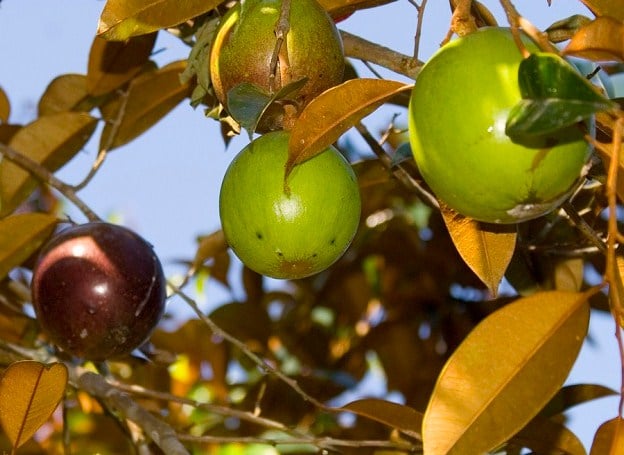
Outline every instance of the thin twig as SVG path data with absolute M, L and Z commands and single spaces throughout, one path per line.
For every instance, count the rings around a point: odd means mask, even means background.
M 417 75 L 424 63 L 418 59 L 402 54 L 383 46 L 371 42 L 342 30 L 340 30 L 346 56 L 375 64 L 381 66 L 399 74 L 415 79 Z
M 428 191 L 419 184 L 405 169 L 400 166 L 392 166 L 392 160 L 371 134 L 365 126 L 361 122 L 355 126 L 357 130 L 378 158 L 384 167 L 390 171 L 405 187 L 415 192 L 421 199 L 425 203 L 432 208 L 439 209 L 439 204 L 436 198 Z
M 9 160 L 28 172 L 41 182 L 49 185 L 57 190 L 71 202 L 86 216 L 89 221 L 102 221 L 77 195 L 74 189 L 56 177 L 45 167 L 10 147 L 4 144 L 0 143 L 0 153 Z
M 426 9 L 427 0 L 421 0 L 420 6 L 413 0 L 409 2 L 414 5 L 417 10 L 417 19 L 416 30 L 414 38 L 414 48 L 413 57 L 417 59 L 419 55 L 420 41 L 421 39 L 423 22 L 425 7 Z
M 128 394 L 117 389 L 107 382 L 102 375 L 87 371 L 78 374 L 78 378 L 73 378 L 79 387 L 102 402 L 110 409 L 121 413 L 125 419 L 126 418 L 139 425 L 146 435 L 167 455 L 189 455 L 188 451 L 180 441 L 174 429 L 166 423 L 153 415 L 130 398 Z
M 73 186 L 74 191 L 79 191 L 88 185 L 103 164 L 107 156 L 109 151 L 113 146 L 114 140 L 116 139 L 122 120 L 125 115 L 129 97 L 130 90 L 128 89 L 124 91 L 120 91 L 119 95 L 121 102 L 115 119 L 109 122 L 112 126 L 105 143 L 100 149 L 92 167 L 86 177 L 79 183 Z

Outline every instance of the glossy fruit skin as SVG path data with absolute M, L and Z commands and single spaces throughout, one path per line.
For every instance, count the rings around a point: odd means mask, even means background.
M 341 257 L 351 242 L 357 230 L 360 218 L 361 204 L 356 176 L 346 159 L 334 148 L 330 147 L 322 153 L 296 166 L 288 178 L 289 195 L 284 191 L 284 166 L 287 161 L 289 133 L 280 131 L 268 133 L 253 141 L 236 156 L 226 171 L 220 191 L 220 215 L 224 234 L 231 248 L 243 263 L 260 274 L 278 279 L 296 279 L 315 274 L 325 269 Z
M 149 243 L 127 228 L 107 223 L 99 222 L 73 226 L 62 231 L 51 239 L 43 248 L 33 272 L 32 285 L 33 304 L 37 318 L 43 330 L 53 342 L 66 352 L 80 358 L 92 360 L 103 360 L 126 355 L 141 345 L 149 336 L 160 320 L 165 308 L 166 284 L 161 264 Z
M 271 62 L 276 46 L 275 27 L 280 15 L 281 0 L 245 0 L 230 9 L 221 22 L 214 39 L 210 57 L 210 77 L 217 98 L 227 109 L 227 93 L 234 87 L 244 82 L 252 83 L 268 93 L 275 93 L 288 84 L 307 78 L 306 84 L 289 98 L 294 98 L 295 105 L 290 107 L 298 111 L 320 93 L 342 82 L 345 64 L 342 40 L 333 20 L 315 0 L 299 0 L 291 2 L 290 17 L 290 28 L 279 55 L 279 64 L 274 87 L 270 87 Z M 263 118 L 260 130 L 266 131 L 281 128 L 285 113 L 282 106 L 273 106 Z
M 522 59 L 509 29 L 501 28 L 486 28 L 453 41 L 437 51 L 425 65 L 418 77 L 411 96 L 409 111 L 410 142 L 415 160 L 425 181 L 442 202 L 463 215 L 481 221 L 495 223 L 516 223 L 544 215 L 560 205 L 576 186 L 586 171 L 586 164 L 590 154 L 590 148 L 583 138 L 583 129 L 575 126 L 566 129 L 556 136 L 532 145 L 514 143 L 504 132 L 508 112 L 521 98 L 517 80 L 518 67 Z M 539 50 L 528 38 L 524 37 L 525 44 L 530 51 Z

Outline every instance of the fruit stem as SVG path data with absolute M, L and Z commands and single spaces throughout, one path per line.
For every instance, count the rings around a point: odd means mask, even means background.
M 290 24 L 289 20 L 290 14 L 291 0 L 282 0 L 281 6 L 280 15 L 276 23 L 275 30 L 276 42 L 275 47 L 270 64 L 270 77 L 269 86 L 271 93 L 274 93 L 277 89 L 276 81 L 278 73 L 278 65 L 280 66 L 280 72 L 283 70 L 288 72 L 290 67 L 288 59 L 288 52 L 286 38 L 290 28 Z M 282 46 L 284 46 L 284 52 L 282 56 L 284 61 L 280 63 L 280 54 L 282 54 Z M 285 68 L 281 68 L 282 64 Z

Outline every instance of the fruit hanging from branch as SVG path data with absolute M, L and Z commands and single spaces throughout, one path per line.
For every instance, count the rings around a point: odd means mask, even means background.
M 359 224 L 361 204 L 358 185 L 354 172 L 344 157 L 335 148 L 330 147 L 320 154 L 294 167 L 285 183 L 284 168 L 288 154 L 289 132 L 280 131 L 268 133 L 253 141 L 236 156 L 227 170 L 222 183 L 220 195 L 220 215 L 224 233 L 230 246 L 243 263 L 256 272 L 272 277 L 292 279 L 305 277 L 322 271 L 339 259 L 352 241 Z
M 55 236 L 42 250 L 33 272 L 32 285 L 33 305 L 40 325 L 51 341 L 68 353 L 77 357 L 93 360 L 103 360 L 125 355 L 137 348 L 147 339 L 158 323 L 165 309 L 166 287 L 163 271 L 159 260 L 149 243 L 135 233 L 126 228 L 108 223 L 94 222 L 68 228 Z
M 544 215 L 559 206 L 583 178 L 591 149 L 584 138 L 588 125 L 580 123 L 529 141 L 515 142 L 506 134 L 505 129 L 509 112 L 522 98 L 518 82 L 518 69 L 523 57 L 508 28 L 485 28 L 453 41 L 443 47 L 426 63 L 418 77 L 411 96 L 409 112 L 410 141 L 414 157 L 424 179 L 439 199 L 451 208 L 465 216 L 481 221 L 496 223 L 516 223 Z M 536 45 L 527 37 L 523 35 L 523 43 L 530 52 L 538 51 Z
M 282 0 L 244 0 L 231 8 L 223 18 L 214 38 L 209 59 L 211 82 L 218 100 L 227 110 L 229 102 L 228 95 L 232 89 L 244 83 L 252 85 L 269 99 L 289 85 L 294 84 L 293 93 L 286 89 L 282 99 L 278 99 L 267 108 L 258 126 L 259 132 L 280 129 L 289 123 L 305 105 L 320 93 L 342 82 L 344 70 L 344 53 L 341 39 L 333 20 L 315 0 L 294 0 L 290 2 L 290 12 L 286 18 L 282 18 Z M 281 39 L 276 36 L 276 30 L 287 33 Z M 299 89 L 297 84 L 304 82 Z

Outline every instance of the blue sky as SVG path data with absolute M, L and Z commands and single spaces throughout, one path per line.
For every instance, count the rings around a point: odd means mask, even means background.
M 218 191 L 221 179 L 230 160 L 248 141 L 243 137 L 234 140 L 227 151 L 223 147 L 217 123 L 205 118 L 201 112 L 184 103 L 147 133 L 125 146 L 112 152 L 98 175 L 80 195 L 101 217 L 120 216 L 123 223 L 136 230 L 153 244 L 169 273 L 175 271 L 173 260 L 190 258 L 194 251 L 196 236 L 218 230 Z M 104 0 L 3 0 L 0 5 L 0 86 L 8 93 L 12 106 L 11 123 L 25 123 L 35 118 L 37 100 L 54 76 L 66 73 L 85 73 L 89 51 Z M 392 5 L 358 13 L 340 24 L 341 28 L 404 53 L 412 53 L 415 13 L 407 0 L 400 0 Z M 612 319 L 599 314 L 592 314 L 590 333 L 591 343 L 586 343 L 568 383 L 591 382 L 619 388 L 619 358 Z M 606 398 L 579 408 L 570 426 L 588 447 L 598 425 L 617 414 L 617 398 Z M 566 15 L 576 13 L 588 14 L 577 1 L 554 0 L 550 9 L 545 2 L 516 2 L 521 12 L 541 28 Z M 434 51 L 445 35 L 449 18 L 447 2 L 429 1 L 420 56 L 423 60 Z M 77 183 L 86 174 L 97 154 L 97 142 L 93 142 L 58 174 L 70 183 Z M 189 49 L 162 32 L 155 48 L 162 50 L 155 59 L 161 63 L 186 58 Z M 397 108 L 383 108 L 364 122 L 372 129 L 382 128 Z M 213 306 L 228 297 L 219 286 L 210 284 L 205 306 Z M 504 21 L 497 2 L 486 1 L 500 20 Z M 69 213 L 78 221 L 85 221 L 79 213 L 68 206 Z M 383 76 L 406 80 L 391 73 L 382 71 Z M 523 9 L 527 3 L 531 3 L 530 9 Z

